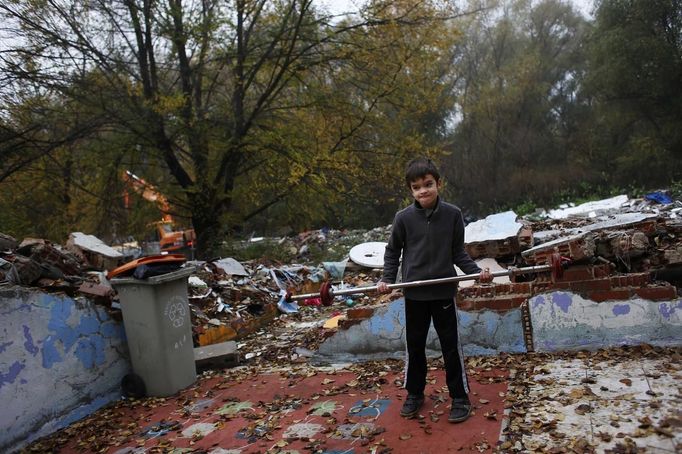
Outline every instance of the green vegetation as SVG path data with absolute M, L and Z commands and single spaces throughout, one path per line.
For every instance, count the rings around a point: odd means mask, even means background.
M 169 199 L 174 218 L 197 231 L 199 257 L 223 256 L 225 240 L 253 230 L 266 237 L 319 228 L 364 228 L 388 224 L 407 195 L 401 176 L 405 163 L 416 155 L 430 155 L 440 163 L 446 180 L 446 197 L 477 217 L 512 208 L 523 214 L 565 202 L 578 203 L 619 193 L 641 194 L 648 188 L 679 188 L 682 175 L 682 4 L 680 0 L 599 0 L 593 18 L 585 18 L 566 1 L 495 0 L 463 2 L 370 0 L 354 18 L 333 18 L 310 0 L 252 0 L 185 2 L 179 0 L 103 2 L 17 0 L 0 4 L 7 25 L 2 32 L 11 36 L 0 58 L 0 231 L 20 237 L 38 236 L 62 243 L 72 230 L 92 233 L 107 241 L 144 237 L 147 224 L 162 217 L 157 207 L 132 193 L 124 206 L 121 172 L 128 169 L 155 185 Z M 240 251 L 245 259 L 259 255 L 257 244 Z

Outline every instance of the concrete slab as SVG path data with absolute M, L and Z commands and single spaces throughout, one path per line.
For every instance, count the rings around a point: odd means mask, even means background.
M 569 243 L 573 241 L 582 240 L 586 236 L 585 233 L 578 233 L 558 238 L 541 244 L 532 248 L 526 250 L 522 252 L 523 257 L 528 257 L 538 252 L 547 250 L 551 250 L 565 244 Z
M 579 261 L 586 258 L 592 258 L 595 254 L 596 247 L 593 235 L 587 232 L 585 232 L 546 242 L 522 252 L 522 256 L 527 263 L 531 265 L 548 263 L 548 256 L 556 252 L 575 261 Z
M 521 223 L 516 222 L 517 215 L 512 211 L 490 215 L 484 219 L 468 224 L 465 229 L 465 249 L 472 258 L 511 256 L 532 245 L 532 231 Z
M 614 215 L 608 216 L 608 218 L 601 221 L 578 228 L 572 229 L 570 230 L 576 233 L 586 231 L 590 232 L 595 231 L 609 229 L 615 229 L 627 227 L 632 227 L 642 223 L 654 221 L 660 217 L 656 214 L 634 213 L 619 213 Z
M 123 257 L 123 254 L 107 245 L 101 240 L 95 236 L 82 233 L 83 232 L 72 232 L 66 246 L 71 244 L 79 248 L 99 254 L 109 258 L 118 259 Z
M 525 421 L 529 424 L 546 424 L 551 428 L 541 433 L 530 433 L 523 436 L 523 444 L 533 452 L 550 452 L 568 445 L 568 438 L 581 434 L 597 453 L 624 452 L 616 444 L 635 446 L 648 452 L 677 453 L 682 445 L 682 434 L 679 427 L 670 430 L 666 428 L 668 419 L 679 422 L 679 409 L 682 402 L 678 387 L 682 377 L 679 364 L 672 364 L 670 359 L 654 359 L 640 358 L 627 361 L 593 361 L 588 359 L 556 360 L 543 367 L 536 368 L 539 373 L 532 378 L 535 383 L 529 390 L 528 399 L 538 404 L 529 407 Z
M 239 354 L 237 350 L 237 344 L 234 340 L 225 342 L 194 348 L 194 352 L 195 362 L 197 369 L 202 369 L 209 368 L 218 369 L 226 367 L 233 367 L 239 364 Z
M 518 215 L 512 211 L 508 211 L 487 216 L 486 218 L 468 224 L 465 229 L 465 243 L 469 244 L 471 243 L 503 240 L 516 237 L 523 226 L 523 224 L 516 221 Z
M 249 273 L 245 269 L 243 265 L 233 258 L 230 257 L 218 260 L 217 260 L 212 263 L 219 268 L 228 275 L 241 276 L 249 276 Z
M 601 214 L 612 212 L 617 212 L 629 200 L 627 195 L 621 195 L 602 200 L 584 203 L 576 206 L 552 210 L 550 210 L 548 214 L 551 219 L 564 219 L 574 217 L 586 217 L 593 218 Z
M 603 230 L 638 227 L 638 225 L 655 221 L 659 218 L 659 215 L 642 213 L 617 213 L 615 214 L 599 216 L 597 222 L 580 227 L 558 230 L 549 230 L 533 232 L 533 238 L 536 246 L 543 245 L 550 241 L 560 240 L 564 238 L 582 234 L 586 232 L 593 232 Z

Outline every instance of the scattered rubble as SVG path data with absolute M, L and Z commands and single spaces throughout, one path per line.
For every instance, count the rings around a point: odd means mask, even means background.
M 334 289 L 374 285 L 380 276 L 380 270 L 357 265 L 348 258 L 350 248 L 363 243 L 379 244 L 387 240 L 390 233 L 390 225 L 366 231 L 348 231 L 323 229 L 283 238 L 252 238 L 238 247 L 267 242 L 289 251 L 296 262 L 286 265 L 266 259 L 240 261 L 227 257 L 208 262 L 194 261 L 186 262 L 197 270 L 189 279 L 189 301 L 192 317 L 195 348 L 230 341 L 238 341 L 245 360 L 296 361 L 304 359 L 338 326 L 347 326 L 345 314 L 349 307 L 376 305 L 391 299 L 397 295 L 354 295 L 350 297 L 338 297 L 331 307 L 323 307 L 317 297 L 284 307 L 280 304 L 283 292 L 289 290 L 297 294 L 318 292 L 322 281 L 331 280 Z M 547 263 L 547 257 L 557 251 L 579 264 L 607 264 L 613 272 L 628 273 L 653 272 L 654 279 L 666 279 L 679 287 L 682 273 L 682 203 L 653 193 L 648 198 L 630 200 L 623 196 L 520 218 L 512 210 L 492 215 L 466 226 L 467 249 L 471 256 L 494 269 Z M 0 234 L 0 285 L 13 284 L 38 287 L 46 291 L 62 291 L 71 295 L 82 294 L 117 309 L 116 296 L 106 277 L 106 272 L 136 255 L 133 242 L 126 248 L 111 248 L 92 235 L 76 232 L 71 235 L 64 248 L 45 240 L 27 238 L 20 242 L 7 235 Z M 461 283 L 465 287 L 473 283 Z
M 280 239 L 251 238 L 240 246 L 269 242 L 289 251 L 295 259 L 286 265 L 265 258 L 241 261 L 228 257 L 206 262 L 188 261 L 196 270 L 188 281 L 194 344 L 215 361 L 214 350 L 219 350 L 218 362 L 205 367 L 232 367 L 239 361 L 243 367 L 204 371 L 202 380 L 218 380 L 217 391 L 275 369 L 293 384 L 322 372 L 308 363 L 320 344 L 337 330 L 357 321 L 351 313 L 372 313 L 372 307 L 394 299 L 396 295 L 361 294 L 336 299 L 332 306 L 322 306 L 318 298 L 307 299 L 285 314 L 278 306 L 284 289 L 299 293 L 315 293 L 327 278 L 337 287 L 361 287 L 375 284 L 382 270 L 362 267 L 347 259 L 350 248 L 360 243 L 387 241 L 390 225 L 363 232 L 322 229 Z M 468 358 L 467 371 L 480 382 L 510 382 L 506 400 L 509 421 L 497 446 L 481 444 L 471 449 L 505 452 L 597 452 L 599 447 L 608 446 L 609 452 L 639 452 L 643 439 L 679 438 L 680 414 L 650 406 L 658 401 L 653 394 L 645 406 L 640 399 L 610 399 L 611 385 L 600 383 L 598 370 L 639 358 L 657 366 L 643 375 L 650 382 L 659 379 L 649 374 L 665 371 L 679 381 L 680 350 L 642 346 L 577 353 L 508 355 Z M 546 263 L 548 255 L 558 251 L 578 264 L 574 272 L 603 273 L 592 278 L 607 279 L 609 272 L 626 274 L 611 279 L 665 279 L 677 286 L 678 293 L 682 282 L 682 202 L 656 197 L 632 200 L 617 200 L 552 215 L 538 213 L 521 219 L 509 211 L 467 226 L 469 237 L 468 252 L 492 269 Z M 40 239 L 16 240 L 0 233 L 0 285 L 16 284 L 87 296 L 115 308 L 116 296 L 107 281 L 105 273 L 115 256 L 75 235 L 65 248 Z M 123 415 L 136 405 L 151 408 L 168 405 L 165 399 L 125 400 L 27 448 L 26 452 L 43 452 L 76 440 L 79 447 L 106 449 L 144 436 L 139 431 L 145 424 L 125 424 Z M 396 373 L 404 367 L 403 361 L 386 360 L 350 365 L 357 378 L 345 384 L 335 384 L 333 378 L 325 382 L 324 396 L 361 392 L 380 394 L 388 373 Z M 301 404 L 295 397 L 285 396 L 273 402 L 259 402 L 260 416 L 243 429 L 245 437 L 264 440 L 277 431 L 280 413 Z M 591 421 L 598 408 L 617 415 L 618 420 L 587 435 L 583 426 L 566 426 L 560 415 L 571 410 L 579 422 Z M 511 297 L 526 298 L 532 287 L 526 282 L 501 282 L 493 285 L 499 301 L 504 300 L 501 288 L 508 287 Z M 610 400 L 631 411 L 630 402 L 655 412 L 624 416 L 605 409 Z M 578 372 L 559 377 L 551 376 L 556 360 L 579 364 Z M 180 431 L 179 422 L 163 421 L 148 431 Z M 486 410 L 485 419 L 504 419 L 505 415 Z M 621 386 L 630 388 L 636 377 L 623 376 Z M 490 369 L 508 370 L 508 375 L 489 374 Z M 200 404 L 188 398 L 183 409 Z M 475 288 L 460 291 L 473 295 L 482 290 Z M 511 291 L 528 287 L 521 297 Z M 367 433 L 361 438 L 371 441 L 376 433 Z M 679 405 L 679 391 L 670 397 Z M 92 438 L 79 438 L 83 432 Z M 414 435 L 405 433 L 405 441 Z M 431 414 L 432 423 L 439 415 Z
M 108 246 L 98 238 L 92 235 L 87 235 L 80 232 L 75 232 L 70 235 L 66 245 L 65 249 L 71 252 L 92 268 L 102 270 L 110 270 L 116 268 L 124 257 L 122 253 Z

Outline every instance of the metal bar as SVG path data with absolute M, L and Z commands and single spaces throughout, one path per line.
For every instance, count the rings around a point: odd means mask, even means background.
M 388 289 L 397 289 L 457 282 L 477 279 L 481 274 L 469 274 L 450 277 L 397 283 L 388 285 Z M 498 277 L 511 276 L 519 274 L 529 274 L 543 272 L 552 270 L 552 265 L 541 265 L 521 268 L 511 268 L 507 270 L 492 272 L 491 274 L 493 278 Z M 331 297 L 376 291 L 378 287 L 376 284 L 372 286 L 359 287 L 334 291 L 330 289 Z M 308 293 L 306 294 L 292 295 L 290 300 L 299 300 L 320 297 L 320 293 Z

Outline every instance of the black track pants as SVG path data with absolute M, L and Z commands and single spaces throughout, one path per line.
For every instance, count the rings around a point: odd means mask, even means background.
M 405 387 L 409 394 L 423 394 L 426 385 L 427 365 L 425 349 L 428 332 L 432 319 L 441 344 L 446 373 L 446 381 L 451 398 L 465 398 L 469 391 L 463 356 L 457 330 L 457 313 L 454 299 L 427 301 L 405 300 L 406 325 L 407 357 Z

